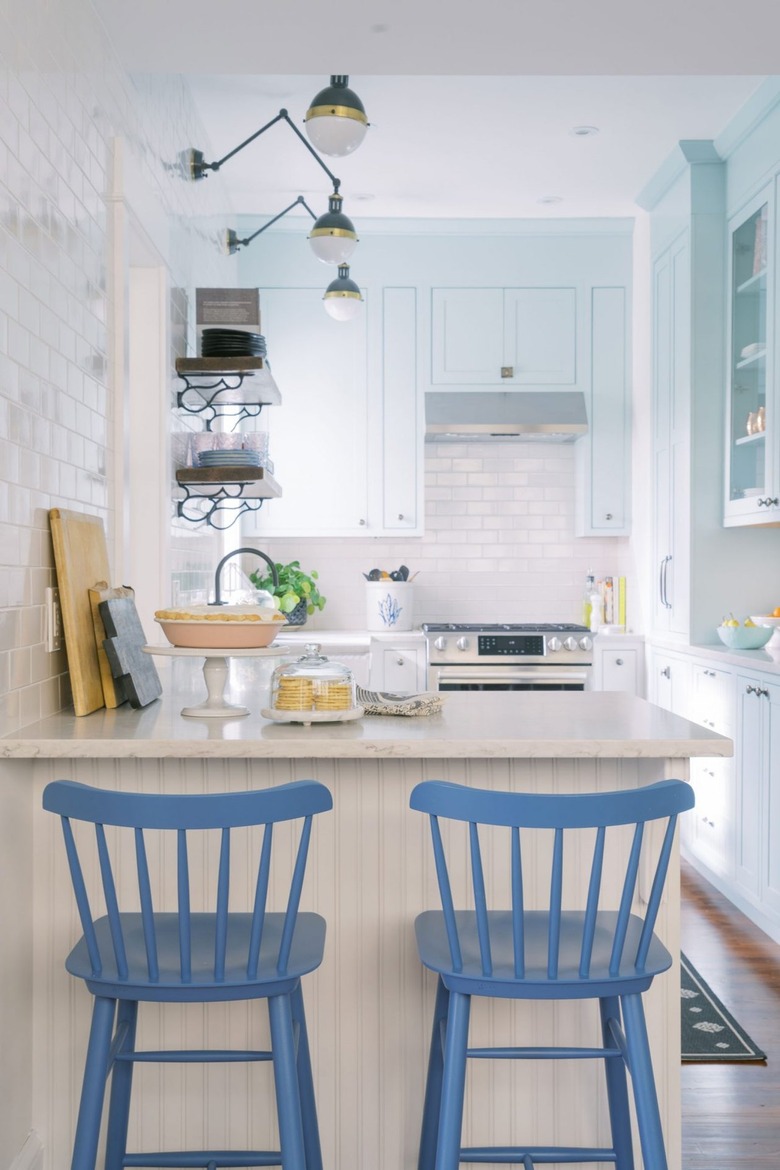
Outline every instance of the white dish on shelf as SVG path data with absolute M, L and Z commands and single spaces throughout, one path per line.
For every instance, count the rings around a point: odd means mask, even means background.
M 295 711 L 270 708 L 262 708 L 260 712 L 263 718 L 280 723 L 298 723 L 309 725 L 314 722 L 344 722 L 359 719 L 364 715 L 364 708 L 360 706 L 352 708 L 331 711 L 305 710 Z
M 760 626 L 780 627 L 780 617 L 775 617 L 771 615 L 750 615 L 750 619 L 755 625 Z

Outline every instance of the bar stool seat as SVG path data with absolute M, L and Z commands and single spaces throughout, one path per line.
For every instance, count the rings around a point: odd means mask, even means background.
M 694 806 L 694 791 L 683 781 L 669 780 L 634 790 L 570 795 L 487 791 L 441 781 L 426 781 L 413 790 L 410 805 L 429 816 L 442 910 L 423 911 L 414 922 L 420 961 L 438 976 L 418 1164 L 419 1170 L 455 1170 L 461 1162 L 510 1163 L 531 1170 L 539 1164 L 611 1162 L 619 1170 L 634 1170 L 627 1076 L 630 1072 L 644 1170 L 666 1170 L 667 1163 L 641 996 L 656 976 L 669 969 L 673 958 L 654 933 L 679 813 Z M 460 1146 L 468 1059 L 535 1060 L 604 1060 L 611 1146 Z M 603 1043 L 597 1047 L 512 1045 L 468 1047 L 471 1001 L 474 996 L 523 1000 L 596 1000 Z M 523 859 L 529 846 L 540 848 L 545 829 L 550 852 L 550 882 L 543 909 L 525 907 Z M 455 908 L 450 873 L 452 859 L 468 854 L 473 908 Z M 590 873 L 564 877 L 564 841 L 577 836 L 576 858 L 591 854 Z M 624 873 L 617 889 L 602 890 L 605 857 L 619 859 Z M 650 866 L 651 879 L 646 907 L 638 909 L 636 895 L 640 863 Z M 644 827 L 653 820 L 665 821 L 664 832 L 654 848 Z M 579 895 L 577 907 L 564 908 L 564 888 Z
M 95 998 L 71 1165 L 73 1170 L 95 1170 L 106 1086 L 110 1078 L 105 1170 L 134 1166 L 227 1168 L 281 1165 L 286 1170 L 323 1170 L 301 980 L 322 963 L 326 921 L 315 913 L 299 911 L 313 816 L 333 807 L 328 789 L 313 781 L 300 781 L 261 791 L 194 795 L 143 794 L 101 790 L 69 781 L 56 781 L 44 789 L 43 808 L 59 814 L 83 933 L 65 962 L 68 972 L 83 981 Z M 273 1067 L 280 1150 L 126 1151 L 134 1063 L 223 1063 L 268 1061 Z M 139 1002 L 206 1003 L 266 999 L 272 1040 L 270 1050 L 218 1049 L 140 1051 L 135 1042 Z M 251 911 L 230 911 L 232 830 L 245 828 L 251 836 L 249 848 L 256 856 Z M 192 910 L 189 840 L 196 833 L 203 849 L 205 837 L 216 835 L 212 911 Z M 156 890 L 170 888 L 170 878 L 156 881 L 149 857 L 163 863 L 168 835 L 175 858 L 174 909 L 155 907 Z M 118 863 L 134 856 L 136 865 L 135 907 L 124 910 L 114 874 Z M 284 910 L 271 910 L 269 891 L 283 889 Z M 272 849 L 280 822 L 290 822 L 281 848 Z M 100 890 L 88 889 L 84 873 L 99 872 Z M 90 902 L 102 899 L 107 914 L 94 918 Z M 247 868 L 241 867 L 241 883 L 247 883 Z

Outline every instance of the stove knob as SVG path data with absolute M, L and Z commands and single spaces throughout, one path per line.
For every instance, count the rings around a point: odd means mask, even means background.
M 592 639 L 588 636 L 583 636 L 579 641 L 579 646 L 581 650 L 587 651 L 591 649 L 593 644 Z
M 572 651 L 578 649 L 578 644 L 576 638 L 569 636 L 564 641 L 564 646 L 567 650 Z
M 561 642 L 559 638 L 555 637 L 551 637 L 551 638 L 547 640 L 547 649 L 552 652 L 558 652 L 561 648 Z
M 457 640 L 456 646 L 459 650 L 464 651 L 469 648 L 469 641 L 467 637 L 462 637 Z
M 447 642 L 446 638 L 442 637 L 437 637 L 434 642 L 434 646 L 437 650 L 441 651 L 445 650 L 447 646 Z

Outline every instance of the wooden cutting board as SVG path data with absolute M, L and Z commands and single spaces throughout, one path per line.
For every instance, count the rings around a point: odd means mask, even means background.
M 100 582 L 107 582 L 110 578 L 105 532 L 102 520 L 95 516 L 57 508 L 49 512 L 65 641 L 75 714 L 85 715 L 104 706 L 104 695 L 88 590 Z
M 99 606 L 103 601 L 121 599 L 134 600 L 133 588 L 121 587 L 110 588 L 104 580 L 88 590 L 100 674 L 105 706 L 110 709 L 115 708 L 126 701 L 128 696 L 122 677 L 115 678 L 103 644 L 107 634 Z

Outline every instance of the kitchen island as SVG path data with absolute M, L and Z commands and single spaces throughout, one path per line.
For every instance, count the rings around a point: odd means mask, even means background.
M 375 717 L 344 724 L 277 725 L 256 715 L 228 721 L 182 718 L 182 696 L 167 689 L 163 699 L 140 711 L 124 707 L 77 719 L 65 711 L 0 742 L 6 808 L 18 815 L 13 836 L 5 829 L 6 844 L 23 869 L 15 890 L 34 926 L 17 962 L 30 964 L 25 986 L 23 965 L 11 975 L 20 1003 L 4 998 L 2 1028 L 22 1054 L 24 1035 L 32 1046 L 31 1086 L 35 1128 L 44 1141 L 46 1170 L 66 1170 L 88 1026 L 89 996 L 64 973 L 63 960 L 78 929 L 57 819 L 40 811 L 41 788 L 54 777 L 147 791 L 223 791 L 316 777 L 333 791 L 335 809 L 316 823 L 303 901 L 326 916 L 329 931 L 324 964 L 306 984 L 325 1169 L 414 1170 L 435 979 L 418 965 L 412 925 L 416 913 L 437 902 L 427 820 L 408 809 L 409 792 L 421 778 L 446 778 L 483 787 L 569 792 L 635 787 L 663 777 L 687 778 L 689 757 L 731 755 L 731 741 L 631 696 L 606 693 L 449 694 L 441 714 L 430 718 Z M 173 1066 L 138 1072 L 130 1148 L 184 1148 L 203 1145 L 273 1146 L 270 1071 L 222 1065 L 210 1070 Z M 607 1121 L 601 1078 L 564 1062 L 559 1068 L 480 1061 L 470 1080 L 463 1128 L 468 1143 L 481 1139 L 606 1143 Z M 265 1023 L 249 1007 L 237 1005 L 144 1012 L 140 1043 L 150 1047 L 243 1044 L 248 1033 L 261 1044 Z M 671 1170 L 680 1170 L 679 995 L 676 970 L 656 981 L 646 1001 Z M 474 1008 L 474 1036 L 488 1042 L 505 1033 L 509 1016 L 528 1043 L 594 1043 L 597 1022 L 582 1004 L 493 1004 Z M 679 894 L 674 862 L 658 928 L 671 952 L 678 950 Z M 1 907 L 21 923 L 24 913 L 7 900 Z M 214 875 L 208 857 L 201 868 L 204 889 Z

